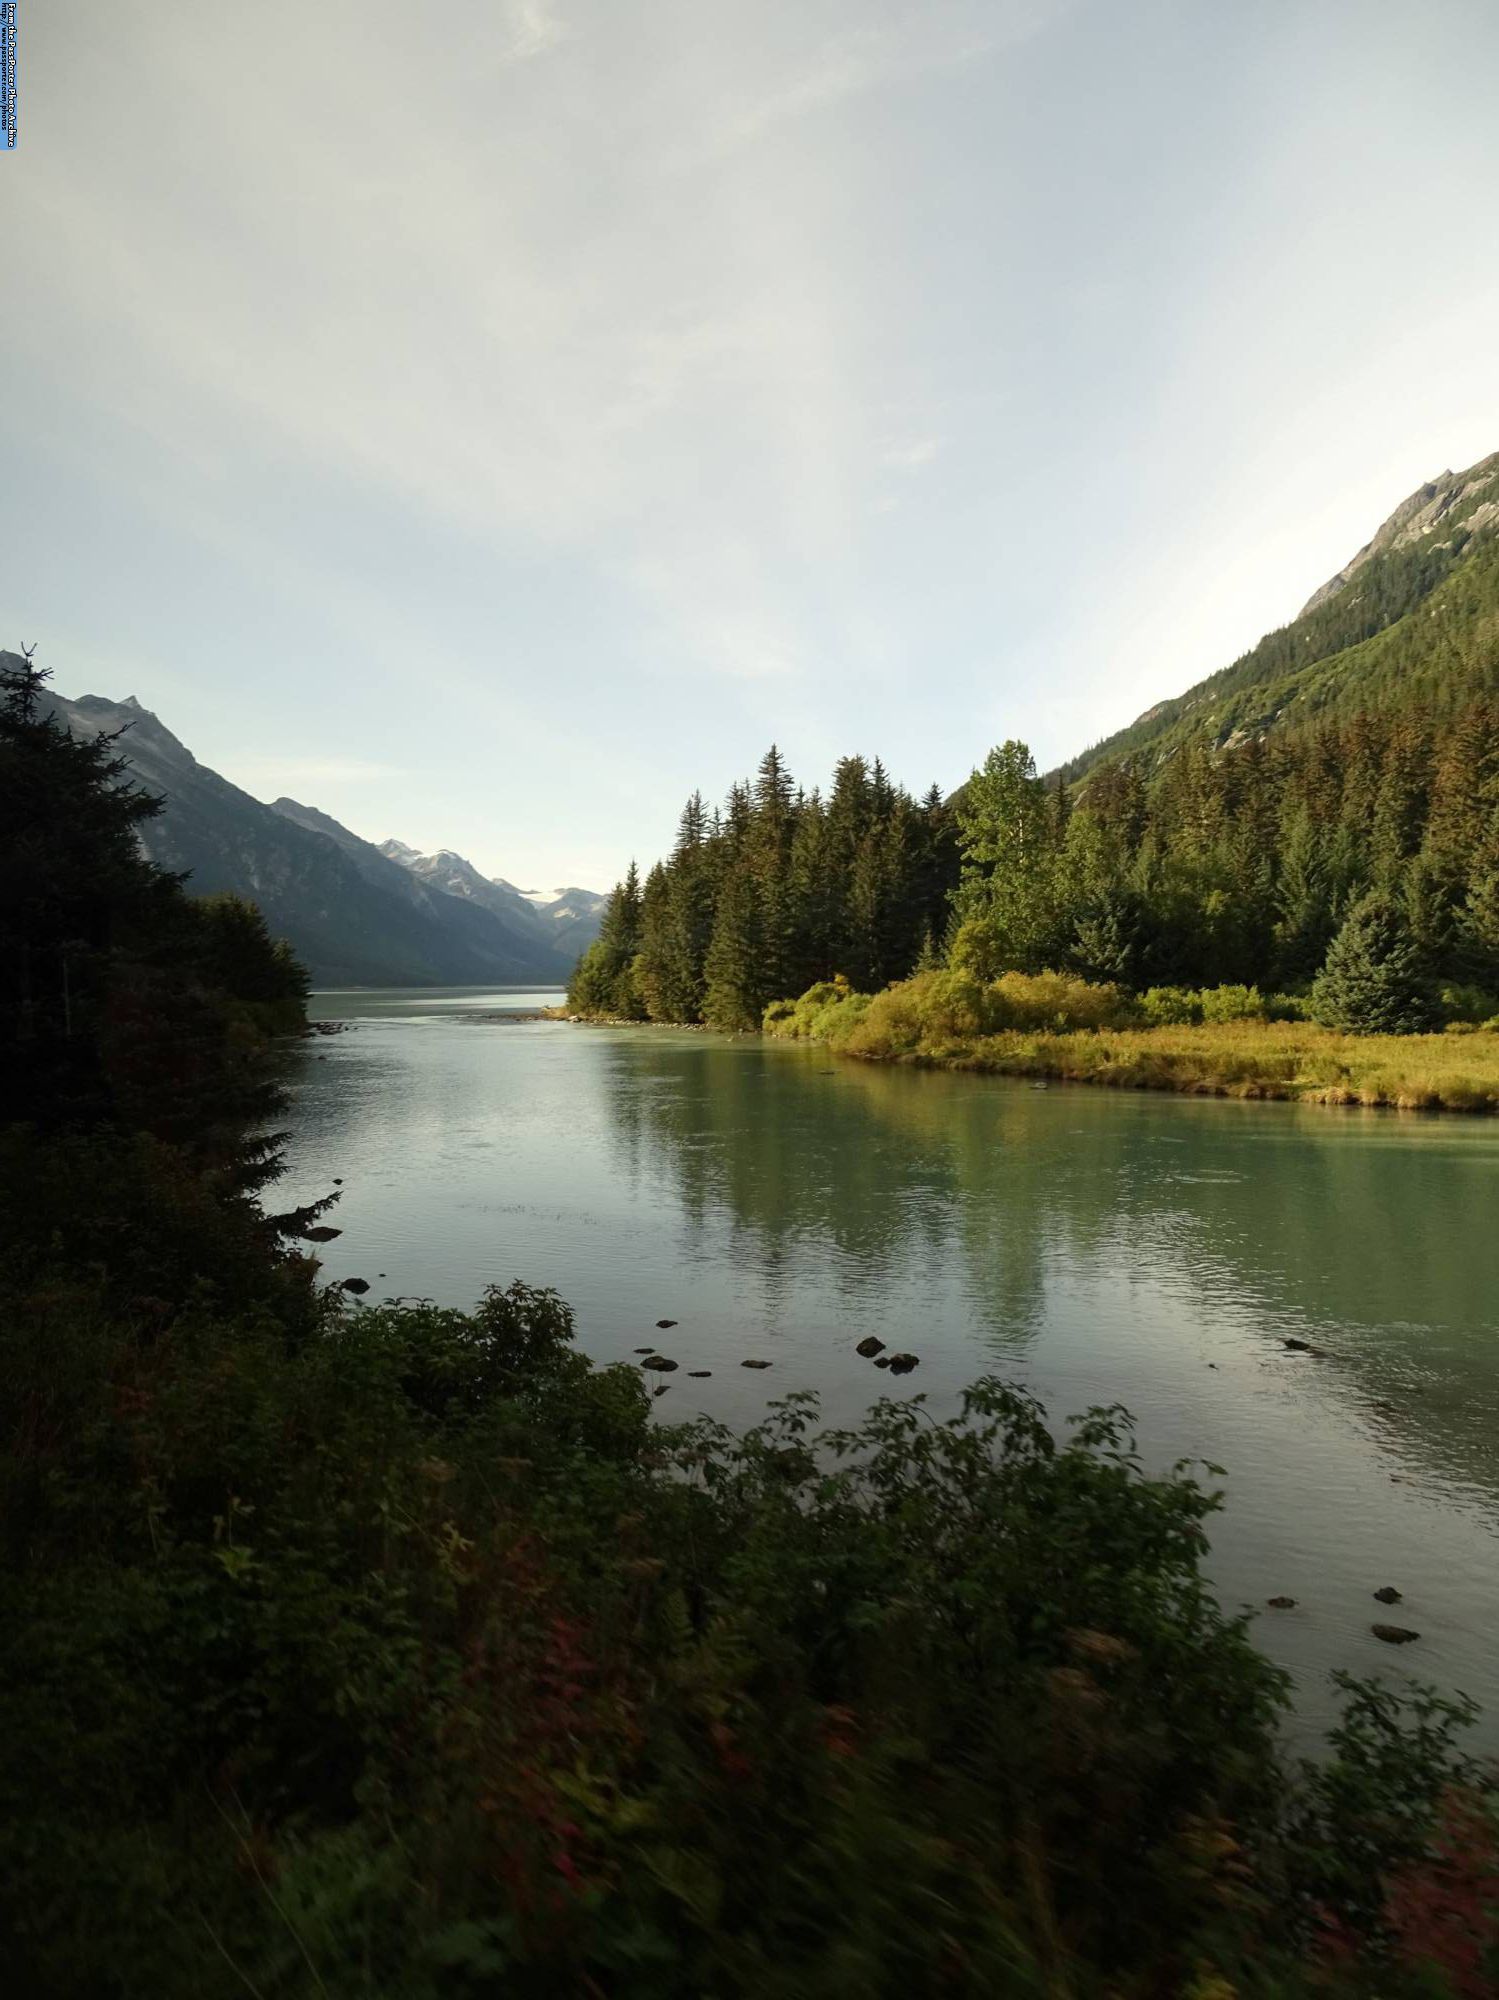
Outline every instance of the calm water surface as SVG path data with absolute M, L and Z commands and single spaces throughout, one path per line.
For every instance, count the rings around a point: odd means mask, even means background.
M 878 1394 L 923 1394 L 941 1412 L 976 1375 L 998 1373 L 1034 1389 L 1057 1417 L 1103 1401 L 1128 1405 L 1152 1466 L 1189 1454 L 1226 1467 L 1227 1512 L 1213 1525 L 1212 1577 L 1231 1606 L 1290 1594 L 1299 1606 L 1258 1619 L 1259 1643 L 1296 1673 L 1308 1722 L 1326 1717 L 1326 1670 L 1412 1672 L 1483 1701 L 1487 1744 L 1499 1735 L 1499 1123 L 1229 1102 L 932 1074 L 836 1061 L 817 1050 L 668 1029 L 610 1030 L 514 1018 L 558 995 L 470 990 L 318 994 L 313 1013 L 349 1020 L 351 1031 L 313 1043 L 298 1072 L 289 1193 L 302 1200 L 344 1181 L 326 1275 L 368 1277 L 372 1298 L 416 1294 L 457 1305 L 515 1277 L 555 1287 L 576 1309 L 580 1345 L 600 1360 L 628 1359 L 670 1317 L 661 1350 L 680 1361 L 660 1410 L 749 1423 L 790 1388 L 817 1389 L 829 1421 L 850 1421 Z M 866 1333 L 921 1355 L 920 1370 L 894 1383 L 851 1351 Z M 1417 1628 L 1422 1640 L 1396 1654 L 1368 1631 L 1378 1617 Z M 1388 1612 L 1370 1594 L 1389 1582 L 1406 1596 Z M 1319 1357 L 1286 1350 L 1286 1338 L 1311 1341 Z

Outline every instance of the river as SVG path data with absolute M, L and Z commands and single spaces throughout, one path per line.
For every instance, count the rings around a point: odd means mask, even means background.
M 467 1306 L 490 1283 L 553 1285 L 576 1310 L 579 1345 L 600 1361 L 630 1360 L 649 1341 L 680 1363 L 657 1407 L 674 1419 L 700 1412 L 743 1426 L 789 1389 L 816 1389 L 828 1421 L 848 1422 L 878 1394 L 922 1395 L 942 1414 L 977 1375 L 999 1374 L 1033 1388 L 1056 1417 L 1102 1402 L 1130 1407 L 1149 1466 L 1192 1455 L 1227 1469 L 1208 1570 L 1227 1605 L 1298 1600 L 1256 1618 L 1257 1642 L 1295 1674 L 1304 1726 L 1327 1720 L 1329 1668 L 1415 1674 L 1484 1703 L 1483 1743 L 1499 1743 L 1499 1121 L 1232 1102 L 919 1072 L 834 1059 L 817 1049 L 681 1030 L 597 1028 L 515 1018 L 554 994 L 448 991 L 317 994 L 312 1013 L 350 1024 L 299 1057 L 286 1193 L 300 1201 L 343 1182 L 325 1274 L 368 1278 L 370 1303 L 399 1294 Z M 853 1353 L 866 1334 L 921 1357 L 918 1370 L 896 1381 Z M 1377 1619 L 1417 1629 L 1421 1639 L 1397 1652 L 1370 1633 Z M 1392 1610 L 1371 1597 L 1384 1584 L 1404 1593 Z

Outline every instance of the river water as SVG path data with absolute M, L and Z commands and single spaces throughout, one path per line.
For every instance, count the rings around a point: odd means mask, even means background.
M 369 1302 L 402 1294 L 467 1306 L 489 1283 L 553 1285 L 576 1310 L 579 1345 L 601 1361 L 628 1360 L 650 1340 L 681 1364 L 658 1408 L 746 1424 L 789 1389 L 816 1389 L 828 1422 L 852 1421 L 878 1394 L 923 1395 L 942 1414 L 976 1376 L 997 1373 L 1035 1390 L 1056 1418 L 1099 1402 L 1127 1404 L 1152 1468 L 1189 1455 L 1227 1468 L 1208 1570 L 1229 1606 L 1293 1596 L 1296 1609 L 1261 1611 L 1257 1642 L 1296 1675 L 1302 1720 L 1313 1729 L 1329 1715 L 1328 1669 L 1406 1673 L 1475 1695 L 1487 1711 L 1477 1742 L 1499 1745 L 1499 1122 L 1214 1100 L 927 1073 L 837 1060 L 816 1049 L 680 1030 L 595 1028 L 516 1018 L 558 995 L 455 990 L 317 994 L 312 1012 L 350 1024 L 299 1058 L 286 1193 L 300 1201 L 343 1181 L 325 1275 L 369 1279 Z M 895 1381 L 852 1352 L 865 1334 L 920 1355 L 919 1369 Z M 1369 1632 L 1378 1619 L 1417 1629 L 1420 1641 L 1396 1651 Z M 1388 1583 L 1404 1594 L 1390 1610 L 1371 1596 Z

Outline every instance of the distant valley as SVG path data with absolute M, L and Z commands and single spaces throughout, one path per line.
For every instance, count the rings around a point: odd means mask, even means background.
M 76 736 L 123 732 L 118 748 L 135 783 L 166 798 L 165 811 L 144 827 L 143 840 L 153 861 L 187 875 L 191 894 L 232 891 L 258 902 L 274 933 L 288 939 L 317 985 L 561 984 L 596 934 L 604 897 L 581 887 L 565 887 L 546 897 L 526 893 L 506 880 L 485 878 L 467 859 L 446 849 L 426 856 L 395 838 L 373 845 L 318 808 L 284 797 L 264 804 L 198 761 L 166 726 L 132 697 L 119 702 L 92 694 L 71 700 L 50 694 L 51 708 Z

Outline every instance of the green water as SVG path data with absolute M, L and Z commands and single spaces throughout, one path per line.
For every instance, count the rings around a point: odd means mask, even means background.
M 624 1359 L 652 1339 L 681 1364 L 658 1407 L 675 1418 L 700 1410 L 741 1425 L 788 1389 L 817 1389 L 830 1421 L 852 1418 L 877 1394 L 923 1394 L 940 1411 L 983 1372 L 1024 1381 L 1059 1415 L 1105 1401 L 1129 1405 L 1150 1464 L 1192 1454 L 1228 1468 L 1209 1570 L 1228 1604 L 1295 1596 L 1298 1608 L 1258 1619 L 1259 1643 L 1296 1672 L 1307 1719 L 1324 1717 L 1327 1668 L 1414 1672 L 1485 1702 L 1487 1741 L 1499 1734 L 1499 1123 L 1194 1099 L 930 1074 L 835 1061 L 817 1050 L 681 1031 L 598 1029 L 504 1018 L 555 996 L 457 993 L 318 995 L 314 1013 L 349 1019 L 351 1031 L 315 1042 L 300 1066 L 289 1191 L 298 1200 L 344 1180 L 327 1275 L 368 1277 L 374 1290 L 464 1304 L 516 1276 L 556 1287 L 576 1308 L 580 1343 L 599 1359 Z M 852 1353 L 866 1333 L 921 1356 L 918 1371 L 895 1382 Z M 1397 1654 L 1368 1631 L 1390 1618 L 1423 1635 Z M 1387 1582 L 1406 1595 L 1388 1612 L 1370 1594 Z

